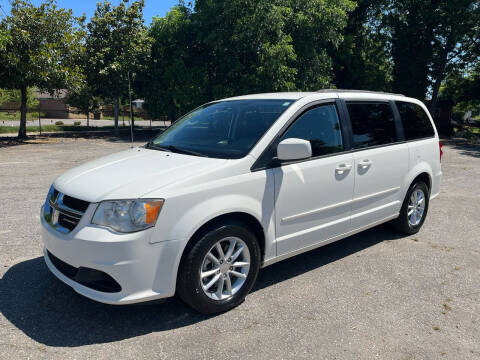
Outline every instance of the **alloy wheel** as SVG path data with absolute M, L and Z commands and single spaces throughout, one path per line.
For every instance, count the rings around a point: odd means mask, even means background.
M 245 242 L 237 237 L 226 237 L 215 243 L 207 253 L 203 260 L 199 275 L 203 291 L 210 298 L 218 301 L 228 299 L 237 293 L 242 287 L 247 279 L 250 267 L 250 252 Z
M 411 226 L 415 226 L 419 225 L 423 218 L 425 207 L 425 194 L 421 189 L 417 189 L 412 192 L 409 202 L 407 212 L 408 221 Z

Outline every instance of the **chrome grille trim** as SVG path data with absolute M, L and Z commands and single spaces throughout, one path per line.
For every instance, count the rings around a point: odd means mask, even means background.
M 80 219 L 83 215 L 85 213 L 71 208 L 64 204 L 63 201 L 64 195 L 63 193 L 59 193 L 56 200 L 52 201 L 52 199 L 49 200 L 50 204 L 50 206 L 63 213 L 69 216 L 74 217 Z
M 65 195 L 52 187 L 49 190 L 44 206 L 44 211 L 43 215 L 45 220 L 51 227 L 60 232 L 65 234 L 74 230 L 85 213 L 77 209 L 74 209 L 64 204 L 63 200 Z

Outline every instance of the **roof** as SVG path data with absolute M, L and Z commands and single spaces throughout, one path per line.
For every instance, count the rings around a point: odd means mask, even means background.
M 221 100 L 236 100 L 259 99 L 287 99 L 297 100 L 308 96 L 319 95 L 323 97 L 359 97 L 363 98 L 368 97 L 390 98 L 397 97 L 405 97 L 404 95 L 381 92 L 361 90 L 341 89 L 322 89 L 315 92 L 289 92 L 267 93 L 253 94 L 233 97 Z
M 295 100 L 302 98 L 309 95 L 315 94 L 315 92 L 279 92 L 275 93 L 266 93 L 252 94 L 239 96 L 223 99 L 221 100 L 238 100 L 259 99 L 277 99 L 286 100 L 290 99 Z
M 370 94 L 385 95 L 404 96 L 406 95 L 401 94 L 384 92 L 365 90 L 344 89 L 322 89 L 317 91 L 317 93 L 355 93 Z
M 65 89 L 57 89 L 59 90 L 55 90 L 54 93 L 42 92 L 37 90 L 36 92 L 35 90 L 35 98 L 38 99 L 63 99 L 67 97 L 68 93 L 69 92 Z

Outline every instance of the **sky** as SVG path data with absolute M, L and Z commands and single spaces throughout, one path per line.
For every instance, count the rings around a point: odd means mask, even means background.
M 172 7 L 178 3 L 178 0 L 145 0 L 144 16 L 146 25 L 149 25 L 154 16 L 164 16 Z M 95 10 L 97 1 L 98 2 L 102 0 L 57 0 L 58 7 L 68 8 L 72 9 L 75 16 L 79 16 L 85 13 L 87 17 L 87 20 L 92 16 Z M 10 11 L 10 0 L 0 0 L 1 8 L 8 14 Z M 36 5 L 41 4 L 41 0 L 32 0 L 30 1 Z M 109 0 L 112 4 L 117 5 L 120 0 Z M 0 18 L 4 17 L 4 13 L 0 10 Z

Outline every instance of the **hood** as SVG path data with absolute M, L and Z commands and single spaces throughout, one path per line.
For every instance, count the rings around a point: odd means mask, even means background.
M 228 160 L 201 157 L 142 148 L 136 148 L 117 153 L 83 164 L 68 171 L 56 179 L 54 185 L 56 189 L 70 196 L 91 202 L 97 202 L 110 199 L 131 199 L 143 197 L 147 194 L 170 184 L 195 177 L 222 165 Z

